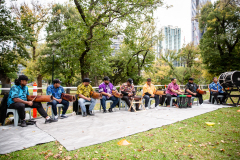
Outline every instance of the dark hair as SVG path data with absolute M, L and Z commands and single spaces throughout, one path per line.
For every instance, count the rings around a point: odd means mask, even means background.
M 131 84 L 133 83 L 133 81 L 130 77 L 127 81 Z
M 25 75 L 20 75 L 18 79 L 15 79 L 14 83 L 16 84 L 14 85 L 20 85 L 21 80 L 25 80 L 28 81 L 28 77 Z
M 171 81 L 172 81 L 177 78 L 172 78 Z
M 195 79 L 190 77 L 190 78 L 188 79 L 193 81 Z
M 54 79 L 53 82 L 53 84 L 57 83 L 61 83 L 62 82 L 58 79 Z
M 20 83 L 19 79 L 15 79 L 15 82 L 14 80 L 15 85 L 20 85 Z

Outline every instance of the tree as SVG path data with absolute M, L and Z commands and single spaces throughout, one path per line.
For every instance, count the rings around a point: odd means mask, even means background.
M 155 51 L 153 48 L 161 37 L 162 36 L 156 33 L 156 27 L 153 19 L 148 19 L 151 21 L 149 22 L 144 19 L 143 20 L 139 20 L 133 25 L 128 25 L 123 32 L 125 37 L 120 49 L 116 54 L 116 55 L 111 58 L 110 61 L 111 68 L 115 69 L 114 75 L 111 75 L 110 77 L 114 84 L 118 84 L 120 82 L 125 82 L 128 78 L 132 78 L 134 80 L 134 84 L 139 84 L 142 80 L 142 76 L 141 74 L 143 70 L 146 71 L 151 70 L 153 62 L 155 58 Z
M 27 30 L 30 35 L 32 35 L 32 37 L 30 40 L 30 45 L 32 48 L 31 57 L 34 63 L 39 55 L 39 54 L 36 53 L 36 50 L 37 44 L 39 40 L 39 36 L 40 32 L 44 26 L 48 21 L 49 17 L 49 12 L 52 6 L 49 4 L 46 6 L 41 4 L 37 1 L 32 0 L 31 2 L 31 6 L 26 3 L 21 4 L 21 5 L 19 8 L 16 3 L 11 6 L 13 12 L 16 16 L 16 18 L 19 24 L 22 26 L 30 28 L 31 29 Z M 39 74 L 36 78 L 37 78 L 38 87 L 42 87 L 42 81 L 43 75 Z M 38 92 L 42 92 L 42 89 L 39 89 Z
M 131 0 L 126 1 L 118 0 L 115 1 L 111 0 L 94 0 L 88 1 L 90 0 L 84 0 L 79 3 L 79 0 L 73 0 L 81 17 L 81 22 L 78 23 L 78 27 L 82 26 L 79 30 L 79 34 L 82 35 L 78 37 L 78 42 L 81 47 L 79 48 L 79 52 L 77 56 L 80 64 L 82 78 L 88 77 L 91 66 L 94 61 L 91 60 L 93 55 L 98 57 L 99 60 L 104 59 L 104 55 L 103 53 L 105 48 L 110 45 L 109 38 L 114 37 L 117 33 L 118 29 L 114 22 L 118 21 L 119 22 L 123 22 L 127 20 L 135 21 L 142 16 L 149 16 L 148 14 L 153 12 L 157 7 L 162 6 L 162 0 L 137 1 Z M 97 49 L 95 48 L 100 48 L 99 52 L 93 51 Z
M 201 57 L 202 55 L 203 62 L 206 66 L 209 72 L 209 73 L 219 75 L 222 73 L 227 71 L 238 70 L 240 69 L 240 62 L 239 64 L 240 57 L 240 53 L 239 49 L 240 43 L 240 6 L 239 1 L 233 0 L 221 0 L 213 4 L 209 3 L 204 6 L 201 10 L 201 14 L 199 20 L 199 26 L 201 29 L 206 31 L 200 41 Z
M 171 69 L 169 75 L 178 79 L 178 81 L 182 84 L 184 84 L 189 81 L 187 80 L 191 77 L 195 78 L 197 80 L 194 82 L 198 82 L 200 80 L 201 76 L 200 77 L 201 73 L 203 67 L 201 65 L 201 61 L 199 60 L 200 52 L 199 48 L 193 45 L 195 44 L 191 43 L 183 47 L 178 53 L 175 51 L 168 50 L 168 52 L 164 54 L 166 55 L 161 55 L 162 59 Z M 181 61 L 179 62 L 183 65 L 179 67 L 174 66 L 174 61 Z
M 10 12 L 9 10 L 5 5 L 5 1 L 1 1 L 0 4 L 0 22 L 1 20 L 0 27 L 0 75 L 0 79 L 2 83 L 2 88 L 9 88 L 11 87 L 11 83 L 10 78 L 16 78 L 16 73 L 18 70 L 18 64 L 21 63 L 24 58 L 25 60 L 30 57 L 25 47 L 25 45 L 29 44 L 28 38 L 29 40 L 29 36 L 26 32 L 26 30 L 30 28 L 28 28 L 24 26 L 20 26 L 17 22 L 14 17 L 12 17 Z M 3 89 L 2 91 L 2 95 L 4 93 Z

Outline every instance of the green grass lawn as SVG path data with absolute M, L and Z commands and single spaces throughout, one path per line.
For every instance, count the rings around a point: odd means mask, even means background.
M 0 155 L 0 159 L 56 159 L 89 159 L 93 160 L 100 159 L 240 159 L 240 125 L 239 121 L 240 117 L 239 107 L 235 107 L 233 108 L 224 108 L 169 125 L 154 129 L 144 132 L 125 137 L 125 139 L 131 142 L 133 144 L 126 146 L 118 146 L 117 144 L 122 138 L 103 143 L 82 148 L 69 152 L 60 144 L 57 141 L 39 145 L 4 155 Z M 214 122 L 215 126 L 207 126 L 204 122 Z

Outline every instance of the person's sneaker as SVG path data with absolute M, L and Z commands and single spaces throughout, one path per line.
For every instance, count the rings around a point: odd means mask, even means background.
M 60 116 L 63 118 L 68 118 L 68 116 L 66 116 L 65 114 Z
M 108 110 L 109 112 L 113 112 L 112 109 L 113 108 L 109 108 Z
M 103 113 L 107 113 L 107 110 L 103 110 Z
M 83 117 L 86 117 L 87 115 L 87 113 L 85 112 L 83 112 Z
M 158 110 L 161 108 L 158 106 L 156 106 L 155 109 Z
M 21 120 L 21 127 L 27 127 L 26 121 L 25 120 Z
M 59 120 L 57 119 L 53 118 L 55 119 L 50 118 L 45 120 L 45 124 L 49 123 L 56 122 Z
M 93 111 L 91 111 L 89 112 L 90 116 L 94 116 L 94 115 Z
M 145 107 L 146 110 L 150 109 L 148 108 L 150 107 Z

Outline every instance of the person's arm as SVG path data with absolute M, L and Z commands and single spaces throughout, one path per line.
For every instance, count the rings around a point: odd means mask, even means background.
M 106 93 L 105 93 L 102 87 L 99 87 L 99 92 L 103 95 L 110 97 L 113 95 Z
M 86 100 L 91 101 L 91 98 L 88 98 L 81 94 L 77 95 L 81 98 L 82 98 Z
M 218 90 L 211 89 L 214 87 L 210 84 L 210 86 L 209 87 L 211 92 L 218 92 Z
M 187 92 L 193 95 L 195 95 L 197 94 L 192 92 L 188 89 L 186 89 L 186 93 Z
M 31 101 L 25 101 L 19 98 L 13 98 L 13 101 L 16 102 L 27 104 L 27 105 L 32 106 L 33 104 L 33 102 Z

